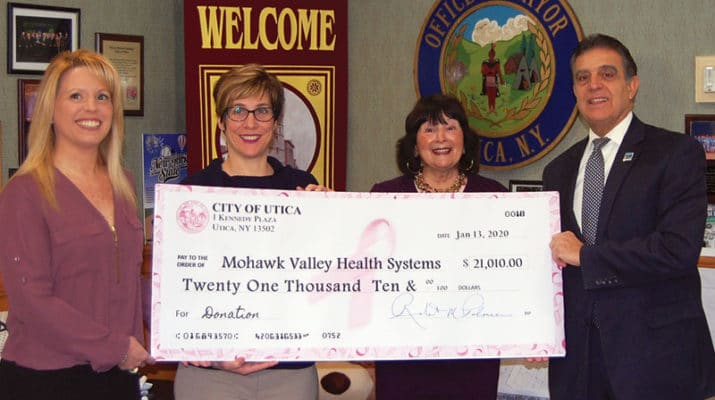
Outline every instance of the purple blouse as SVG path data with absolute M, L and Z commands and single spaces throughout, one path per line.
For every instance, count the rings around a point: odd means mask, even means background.
M 21 366 L 38 370 L 58 369 L 89 363 L 95 371 L 105 371 L 119 364 L 128 350 L 130 335 L 143 343 L 140 273 L 142 258 L 143 229 L 134 207 L 114 196 L 115 218 L 114 231 L 102 215 L 69 179 L 55 169 L 55 188 L 59 209 L 52 208 L 45 200 L 31 175 L 17 176 L 10 180 L 0 195 L 0 267 L 9 301 L 8 327 L 9 335 L 1 357 L 15 362 Z

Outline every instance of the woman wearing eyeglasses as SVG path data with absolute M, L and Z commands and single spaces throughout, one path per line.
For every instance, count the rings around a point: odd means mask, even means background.
M 268 155 L 277 131 L 284 104 L 284 94 L 282 84 L 260 65 L 250 64 L 229 70 L 217 81 L 213 94 L 219 120 L 218 125 L 227 147 L 227 157 L 214 159 L 204 170 L 185 179 L 182 183 L 190 185 L 270 189 L 328 191 L 310 173 L 283 165 L 276 159 Z M 315 400 L 318 396 L 318 378 L 314 363 L 245 362 L 244 358 L 238 355 L 234 361 L 224 362 L 198 362 L 179 366 L 174 385 L 175 398 L 179 400 L 190 399 L 295 399 Z

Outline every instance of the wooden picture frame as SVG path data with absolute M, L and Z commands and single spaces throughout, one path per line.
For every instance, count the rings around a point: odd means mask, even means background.
M 28 148 L 28 135 L 37 93 L 40 83 L 40 79 L 19 79 L 18 84 L 18 165 L 22 164 L 27 154 Z
M 2 189 L 3 185 L 3 173 L 4 169 L 2 159 L 2 123 L 0 120 L 0 190 Z
M 543 185 L 542 181 L 536 180 L 509 180 L 509 191 L 514 192 L 519 192 L 542 191 L 543 189 Z
M 80 9 L 72 8 L 36 5 L 17 3 L 7 3 L 7 63 L 8 73 L 21 74 L 42 74 L 45 70 L 54 56 L 65 50 L 73 51 L 79 48 L 80 38 Z
M 104 55 L 116 68 L 120 76 L 122 84 L 122 98 L 125 116 L 144 116 L 144 36 L 103 33 L 95 33 L 95 41 L 96 51 Z

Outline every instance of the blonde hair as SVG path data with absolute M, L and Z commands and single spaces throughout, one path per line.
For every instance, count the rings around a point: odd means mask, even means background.
M 122 161 L 122 149 L 124 137 L 124 126 L 121 84 L 120 78 L 116 70 L 104 56 L 88 50 L 81 49 L 71 52 L 67 51 L 59 54 L 52 60 L 45 72 L 39 87 L 28 135 L 28 155 L 15 175 L 32 174 L 45 198 L 54 208 L 58 207 L 54 187 L 54 169 L 53 158 L 55 147 L 55 136 L 53 126 L 53 117 L 56 98 L 61 79 L 66 72 L 75 68 L 85 68 L 96 76 L 107 86 L 112 100 L 113 110 L 113 119 L 109 134 L 100 144 L 98 163 L 105 165 L 115 194 L 136 208 L 136 197 L 133 186 L 126 174 Z

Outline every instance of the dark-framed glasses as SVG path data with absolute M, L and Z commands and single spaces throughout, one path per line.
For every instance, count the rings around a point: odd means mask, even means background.
M 257 121 L 266 122 L 270 121 L 273 117 L 273 111 L 271 107 L 259 107 L 255 109 L 251 110 L 241 106 L 235 106 L 227 108 L 226 112 L 228 118 L 236 122 L 240 122 L 247 119 L 248 115 L 252 113 Z

